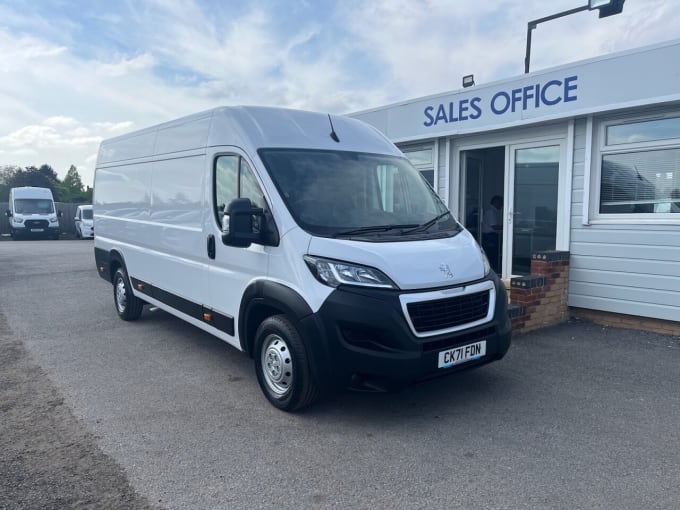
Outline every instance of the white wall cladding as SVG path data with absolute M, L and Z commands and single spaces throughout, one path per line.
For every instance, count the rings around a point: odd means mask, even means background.
M 438 155 L 437 159 L 438 167 L 436 173 L 438 180 L 436 188 L 438 195 L 446 202 L 448 202 L 449 178 L 448 166 L 449 160 L 447 152 L 447 142 L 446 138 L 440 138 L 438 141 Z
M 572 186 L 571 234 L 570 249 L 571 255 L 568 305 L 572 306 L 676 321 L 680 320 L 680 226 L 671 224 L 617 224 L 595 223 L 583 226 L 583 213 L 584 185 L 586 150 L 586 119 L 577 119 L 575 125 L 574 162 Z M 592 163 L 594 174 L 598 163 L 594 151 Z

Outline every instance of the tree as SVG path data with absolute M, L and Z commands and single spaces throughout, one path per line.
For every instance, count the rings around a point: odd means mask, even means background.
M 58 191 L 59 182 L 51 179 L 44 173 L 33 167 L 28 167 L 25 169 L 18 169 L 11 177 L 7 183 L 8 192 L 9 188 L 25 186 L 45 187 L 51 189 L 56 201 L 58 201 L 60 197 Z
M 83 184 L 80 176 L 75 166 L 71 165 L 65 177 L 62 182 L 63 182 L 64 187 L 73 193 L 81 193 L 83 190 Z
M 31 186 L 49 188 L 52 192 L 56 202 L 87 203 L 92 202 L 93 189 L 89 187 L 85 188 L 76 167 L 71 165 L 63 181 L 59 179 L 58 175 L 50 165 L 44 164 L 38 168 L 34 166 L 29 166 L 24 169 L 14 165 L 7 165 L 0 167 L 0 201 L 8 200 L 10 189 L 14 187 Z
M 17 172 L 22 170 L 20 167 L 13 165 L 7 165 L 0 167 L 0 201 L 5 201 L 9 199 L 9 190 L 11 189 L 13 180 Z
M 64 201 L 73 202 L 84 202 L 88 201 L 88 193 L 84 189 L 84 185 L 75 165 L 71 165 L 62 183 L 62 188 L 65 194 Z M 91 198 L 91 191 L 90 193 L 90 200 Z
M 56 184 L 59 180 L 58 176 L 55 170 L 49 165 L 43 164 L 36 170 L 40 173 Z M 34 166 L 29 168 L 35 168 Z

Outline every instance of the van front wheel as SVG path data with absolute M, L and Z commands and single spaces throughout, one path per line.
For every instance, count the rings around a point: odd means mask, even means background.
M 295 411 L 307 406 L 317 399 L 319 395 L 318 385 L 312 376 L 309 365 L 309 357 L 303 341 L 295 327 L 285 315 L 279 315 L 266 318 L 256 331 L 254 356 L 256 375 L 260 386 L 267 399 L 276 407 L 285 411 Z
M 140 317 L 144 303 L 142 300 L 134 296 L 131 289 L 128 276 L 122 268 L 118 268 L 114 275 L 113 286 L 114 301 L 118 315 L 122 319 L 128 321 L 134 321 Z

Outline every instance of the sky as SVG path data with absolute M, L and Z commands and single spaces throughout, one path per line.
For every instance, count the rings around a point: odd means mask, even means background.
M 62 179 L 71 165 L 76 165 L 85 185 L 92 185 L 98 147 L 101 140 L 192 113 L 223 105 L 256 105 L 279 106 L 344 114 L 458 89 L 463 75 L 474 74 L 477 85 L 521 75 L 524 71 L 527 22 L 586 4 L 588 0 L 41 0 L 0 0 L 0 166 L 52 166 Z M 544 69 L 592 57 L 680 38 L 680 0 L 626 0 L 622 14 L 600 19 L 596 12 L 585 11 L 537 25 L 532 37 L 531 71 Z

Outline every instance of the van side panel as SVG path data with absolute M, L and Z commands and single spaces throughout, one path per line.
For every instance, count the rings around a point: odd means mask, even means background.
M 103 142 L 98 153 L 97 167 L 114 162 L 128 161 L 145 157 L 152 155 L 156 137 L 156 130 L 149 129 L 137 133 Z
M 158 130 L 155 143 L 154 152 L 157 155 L 171 154 L 181 151 L 185 151 L 205 148 L 212 120 L 212 115 L 204 115 L 202 116 L 194 116 L 187 122 L 180 123 L 166 127 L 162 127 Z
M 199 304 L 206 303 L 206 293 L 203 285 L 207 283 L 208 260 L 206 242 L 202 227 L 207 210 L 205 191 L 205 157 L 202 153 L 154 162 L 152 174 L 152 204 L 150 214 L 150 230 L 148 240 L 148 251 L 144 251 L 145 259 L 140 261 L 140 270 L 156 285 L 171 293 Z
M 205 302 L 201 283 L 206 283 L 207 255 L 202 227 L 206 209 L 205 186 L 205 154 L 194 152 L 180 153 L 172 158 L 98 168 L 97 191 L 95 199 L 98 244 L 117 248 L 124 257 L 130 277 L 151 283 L 177 296 L 199 303 Z

